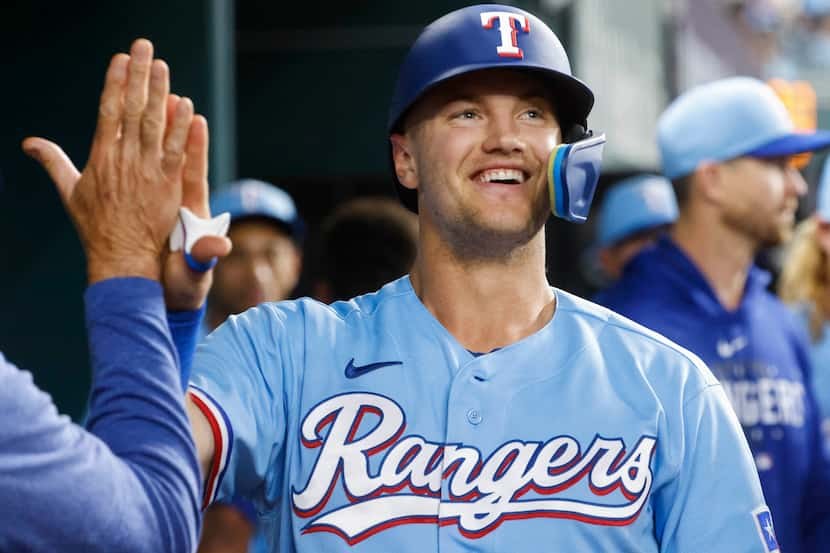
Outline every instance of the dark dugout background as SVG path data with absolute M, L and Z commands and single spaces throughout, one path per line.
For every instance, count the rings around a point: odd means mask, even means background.
M 399 64 L 408 46 L 425 24 L 452 9 L 475 3 L 432 0 L 403 4 L 385 1 L 298 2 L 208 0 L 76 3 L 42 2 L 4 6 L 0 19 L 0 207 L 0 349 L 10 361 L 34 373 L 37 384 L 52 394 L 60 410 L 77 419 L 83 415 L 90 378 L 83 317 L 84 261 L 76 235 L 46 174 L 20 151 L 20 141 L 27 135 L 42 135 L 60 144 L 80 168 L 84 165 L 93 132 L 102 77 L 112 53 L 128 50 L 131 40 L 142 35 L 154 41 L 157 55 L 170 63 L 173 91 L 193 98 L 197 109 L 208 117 L 211 127 L 212 186 L 217 189 L 236 176 L 260 178 L 278 184 L 294 196 L 311 230 L 306 247 L 307 271 L 298 293 L 307 294 L 308 272 L 314 264 L 316 226 L 335 205 L 355 195 L 393 194 L 385 131 L 386 110 Z M 590 229 L 553 221 L 549 226 L 549 274 L 552 283 L 580 294 L 590 291 L 578 271 L 578 255 L 587 242 Z M 549 21 L 568 47 L 569 8 Z M 534 11 L 538 2 L 513 2 Z

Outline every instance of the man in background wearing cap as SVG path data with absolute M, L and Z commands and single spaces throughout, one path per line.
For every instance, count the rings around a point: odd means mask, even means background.
M 589 250 L 599 264 L 603 280 L 610 283 L 620 278 L 626 265 L 644 248 L 654 243 L 660 234 L 664 233 L 677 218 L 677 204 L 670 182 L 661 176 L 645 174 L 627 178 L 613 185 L 604 198 L 599 214 L 598 228 L 596 245 Z M 602 304 L 601 296 L 594 300 Z
M 240 313 L 261 303 L 287 300 L 298 284 L 302 267 L 302 244 L 304 225 L 293 200 L 285 191 L 268 183 L 249 179 L 233 183 L 212 197 L 211 208 L 213 213 L 229 212 L 231 219 L 229 234 L 234 246 L 230 255 L 218 263 L 214 271 L 214 283 L 208 298 L 206 317 L 207 330 L 212 331 L 231 315 Z
M 830 145 L 830 133 L 795 133 L 788 112 L 770 88 L 759 81 L 740 77 L 726 79 L 692 89 L 669 106 L 658 122 L 658 139 L 664 174 L 673 182 L 681 211 L 671 234 L 633 260 L 623 278 L 604 295 L 606 305 L 685 346 L 708 363 L 727 391 L 753 451 L 765 495 L 772 512 L 782 552 L 826 551 L 827 544 L 816 540 L 816 532 L 828 519 L 830 492 L 827 461 L 822 454 L 815 403 L 808 383 L 809 363 L 806 336 L 793 314 L 766 289 L 770 276 L 753 264 L 759 249 L 780 244 L 791 236 L 798 199 L 807 190 L 803 178 L 790 163 L 790 156 Z
M 232 183 L 211 198 L 212 213 L 229 213 L 231 221 L 228 233 L 234 245 L 230 255 L 218 262 L 214 270 L 214 283 L 209 293 L 206 310 L 204 334 L 213 330 L 226 320 L 228 316 L 238 314 L 261 303 L 287 300 L 298 283 L 302 265 L 301 245 L 305 227 L 292 198 L 282 189 L 262 181 L 247 179 Z M 243 498 L 238 497 L 226 502 L 217 502 L 206 511 L 198 553 L 245 553 L 251 547 L 257 551 L 263 550 L 262 535 L 257 533 L 258 523 L 255 507 Z
M 514 6 L 488 5 L 456 9 L 423 30 L 403 62 L 387 122 L 391 151 L 402 200 L 419 215 L 418 253 L 411 273 L 372 293 L 329 305 L 307 299 L 261 305 L 227 321 L 205 339 L 194 356 L 189 408 L 205 480 L 205 502 L 241 494 L 253 498 L 276 551 L 373 553 L 582 551 L 750 553 L 773 549 L 772 524 L 747 445 L 723 391 L 705 366 L 687 351 L 601 307 L 549 286 L 546 275 L 545 224 L 551 211 L 568 220 L 584 220 L 598 178 L 603 136 L 585 132 L 594 94 L 573 76 L 562 44 L 542 20 Z

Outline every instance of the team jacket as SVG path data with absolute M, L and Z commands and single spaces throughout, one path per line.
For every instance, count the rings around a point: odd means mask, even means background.
M 721 386 L 698 358 L 652 332 L 591 303 L 557 290 L 556 314 L 546 326 L 526 339 L 479 357 L 465 350 L 423 306 L 406 276 L 371 294 L 329 306 L 307 299 L 260 306 L 227 321 L 196 349 L 190 393 L 213 427 L 217 452 L 206 482 L 206 503 L 240 494 L 254 499 L 274 551 L 453 552 L 510 552 L 567 551 L 760 553 L 775 550 L 774 532 L 749 449 Z
M 199 519 L 199 468 L 182 397 L 176 351 L 167 328 L 161 285 L 141 277 L 105 280 L 89 287 L 85 295 L 87 323 L 93 367 L 93 383 L 87 431 L 59 415 L 49 396 L 36 388 L 30 373 L 19 370 L 0 356 L 0 548 L 1 552 L 132 553 L 192 552 L 197 542 Z M 79 367 L 66 367 L 66 371 L 78 371 Z
M 809 383 L 809 359 L 807 337 L 802 326 L 790 310 L 766 289 L 770 276 L 756 266 L 750 270 L 741 304 L 733 313 L 723 308 L 705 278 L 680 249 L 667 237 L 662 237 L 655 246 L 641 253 L 627 267 L 622 279 L 598 298 L 600 303 L 662 334 L 700 356 L 721 382 L 742 425 L 755 459 L 765 496 L 772 513 L 783 553 L 800 553 L 826 551 L 828 546 L 816 533 L 826 525 L 830 508 L 830 480 L 827 462 L 822 452 L 817 413 Z

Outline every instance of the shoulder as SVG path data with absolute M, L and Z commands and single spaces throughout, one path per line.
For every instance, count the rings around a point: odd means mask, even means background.
M 325 336 L 342 331 L 345 326 L 360 325 L 385 309 L 402 310 L 400 299 L 413 294 L 412 289 L 403 278 L 388 284 L 376 292 L 370 293 L 347 300 L 326 304 L 308 297 L 285 301 L 265 303 L 250 309 L 241 314 L 232 316 L 205 340 L 206 345 L 217 339 L 230 338 L 252 340 L 256 343 L 272 343 L 308 335 Z
M 765 289 L 757 297 L 757 302 L 754 308 L 759 321 L 766 323 L 768 334 L 779 332 L 783 329 L 787 335 L 799 345 L 809 345 L 808 324 L 811 308 L 806 304 L 787 305 L 773 293 Z
M 623 275 L 617 280 L 597 295 L 597 302 L 604 306 L 623 313 L 636 312 L 662 295 L 657 293 L 665 284 L 665 280 L 660 277 L 660 262 L 658 253 L 652 249 L 641 253 L 625 267 Z
M 611 367 L 628 367 L 650 385 L 667 390 L 681 386 L 690 394 L 718 384 L 711 372 L 699 357 L 660 334 L 609 309 L 565 292 L 557 291 L 559 303 L 557 309 L 570 319 L 572 324 L 581 325 L 592 329 L 587 338 Z

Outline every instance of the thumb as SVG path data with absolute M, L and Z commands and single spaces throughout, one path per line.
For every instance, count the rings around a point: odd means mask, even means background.
M 226 256 L 230 253 L 232 245 L 230 240 L 226 237 L 222 236 L 204 236 L 196 241 L 191 250 L 191 255 L 198 263 L 208 263 L 212 258 L 216 257 L 221 258 Z
M 66 204 L 80 176 L 79 172 L 69 158 L 57 144 L 39 137 L 30 137 L 23 140 L 22 147 L 25 153 L 40 163 L 47 172 L 54 183 L 63 202 Z

